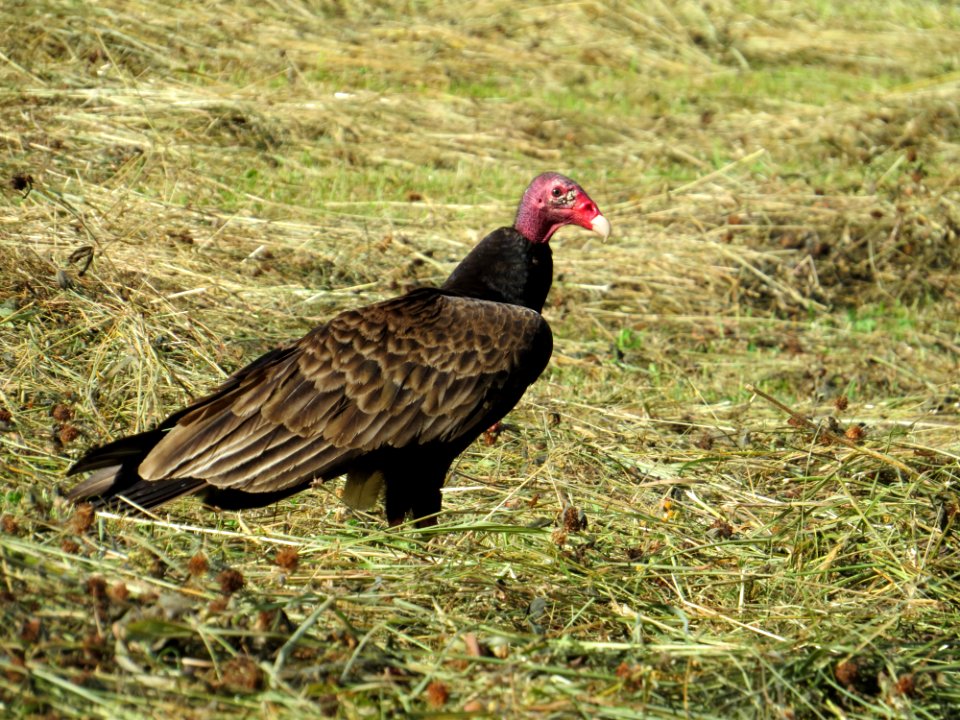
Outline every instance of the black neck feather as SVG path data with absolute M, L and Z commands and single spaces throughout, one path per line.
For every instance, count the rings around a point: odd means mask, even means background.
M 479 299 L 525 306 L 540 313 L 552 281 L 552 254 L 548 243 L 532 243 L 513 228 L 500 228 L 489 235 L 477 245 L 455 269 L 443 285 L 441 289 L 462 295 Z

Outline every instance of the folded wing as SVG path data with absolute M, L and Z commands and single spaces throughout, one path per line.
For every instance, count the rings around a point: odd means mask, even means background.
M 220 390 L 181 413 L 139 465 L 138 475 L 148 482 L 190 478 L 218 488 L 251 493 L 279 492 L 318 477 L 332 477 L 348 470 L 351 461 L 380 449 L 449 444 L 455 454 L 480 433 L 491 416 L 506 413 L 544 369 L 553 347 L 549 329 L 540 314 L 519 306 L 465 298 L 426 288 L 389 301 L 340 314 L 293 345 L 251 364 L 229 379 Z

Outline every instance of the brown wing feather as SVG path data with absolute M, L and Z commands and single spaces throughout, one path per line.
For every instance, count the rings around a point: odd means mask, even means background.
M 275 362 L 257 368 L 229 391 L 212 396 L 216 409 L 202 402 L 185 414 L 146 457 L 138 471 L 145 480 L 197 477 L 219 488 L 231 488 L 248 492 L 279 491 L 340 468 L 350 459 L 384 446 L 396 447 L 440 441 L 454 441 L 474 428 L 496 401 L 497 393 L 521 374 L 523 388 L 539 375 L 549 356 L 549 329 L 540 314 L 522 307 L 451 296 L 435 291 L 416 291 L 401 298 L 343 313 L 306 336 Z

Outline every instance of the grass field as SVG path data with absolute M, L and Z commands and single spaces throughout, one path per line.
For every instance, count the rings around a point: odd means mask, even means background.
M 938 1 L 505 2 L 438 3 L 361 0 L 234 2 L 8 0 L 0 6 L 0 710 L 5 717 L 836 718 L 960 718 L 960 293 L 960 8 Z M 615 228 L 608 244 L 569 228 L 553 240 L 556 280 L 545 312 L 557 341 L 552 362 L 492 443 L 476 443 L 454 466 L 439 526 L 422 532 L 343 511 L 336 482 L 259 512 L 216 513 L 187 498 L 142 519 L 77 511 L 62 499 L 65 469 L 88 447 L 153 424 L 253 357 L 344 309 L 436 282 L 487 232 L 509 222 L 524 186 L 541 170 L 563 171 L 582 183 Z

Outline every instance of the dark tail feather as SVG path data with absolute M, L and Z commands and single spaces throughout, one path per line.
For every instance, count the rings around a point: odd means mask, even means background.
M 156 429 L 121 438 L 90 450 L 67 471 L 67 476 L 113 466 L 128 464 L 135 461 L 137 466 L 142 460 L 163 437 L 165 430 Z
M 138 481 L 121 492 L 107 496 L 99 496 L 90 500 L 96 509 L 122 510 L 136 512 L 140 509 L 147 510 L 158 507 L 170 501 L 182 496 L 194 493 L 206 485 L 205 481 L 190 478 L 156 481 Z
M 164 433 L 161 428 L 119 439 L 90 451 L 68 470 L 68 475 L 91 471 L 91 475 L 67 492 L 67 498 L 75 503 L 88 502 L 98 509 L 117 509 L 154 508 L 183 495 L 194 493 L 206 484 L 203 480 L 188 478 L 153 481 L 144 481 L 138 474 L 137 469 L 144 458 L 162 438 Z

